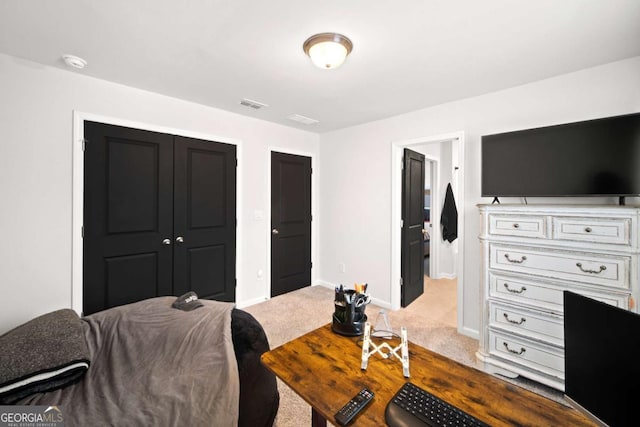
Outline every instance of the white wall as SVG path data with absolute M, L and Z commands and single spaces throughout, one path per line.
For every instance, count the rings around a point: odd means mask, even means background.
M 464 211 L 459 211 L 460 220 L 465 223 L 463 276 L 464 282 L 462 324 L 459 329 L 472 336 L 478 336 L 480 302 L 479 255 L 479 218 L 475 204 L 492 202 L 480 197 L 480 137 L 485 134 L 591 119 L 640 111 L 640 56 L 630 59 L 608 64 L 489 94 L 446 104 L 322 135 L 320 147 L 322 169 L 320 199 L 320 227 L 322 238 L 320 245 L 320 279 L 328 284 L 368 281 L 372 295 L 382 301 L 391 302 L 391 145 L 393 141 L 409 140 L 460 131 L 465 133 L 464 173 L 465 196 Z M 576 203 L 583 202 L 615 202 L 607 199 L 599 200 L 555 199 L 554 202 Z M 346 266 L 346 273 L 340 274 L 337 266 L 342 261 Z M 628 200 L 629 205 L 637 200 Z
M 270 160 L 268 146 L 318 155 L 319 139 L 318 135 L 136 89 L 25 61 L 0 54 L 0 237 L 0 333 L 33 317 L 58 308 L 71 307 L 72 199 L 72 120 L 73 110 L 163 127 L 239 140 L 241 155 L 239 169 L 239 200 L 242 210 L 238 215 L 241 236 L 238 273 L 238 303 L 256 302 L 269 296 L 266 279 L 257 280 L 257 270 L 267 271 L 267 238 L 269 229 L 266 218 L 270 208 L 267 198 L 267 168 Z M 256 209 L 265 212 L 265 220 L 253 219 Z M 318 176 L 321 168 L 314 164 L 314 175 Z
M 461 131 L 465 131 L 465 211 L 458 212 L 465 223 L 463 330 L 472 335 L 477 332 L 479 317 L 478 243 L 479 219 L 474 204 L 491 202 L 480 197 L 480 135 L 640 111 L 640 57 L 613 63 L 498 92 L 422 110 L 320 136 L 195 104 L 0 55 L 0 233 L 3 243 L 0 248 L 0 332 L 50 310 L 71 306 L 72 114 L 73 110 L 240 140 L 242 154 L 240 169 L 242 211 L 237 214 L 243 233 L 238 295 L 240 302 L 255 302 L 268 296 L 267 281 L 255 278 L 258 269 L 266 271 L 268 224 L 253 218 L 256 210 L 268 212 L 267 187 L 268 146 L 318 154 L 319 164 L 314 166 L 314 178 L 320 179 L 316 239 L 318 262 L 314 263 L 313 280 L 329 284 L 367 282 L 375 299 L 390 302 L 391 228 L 391 142 Z M 338 263 L 345 263 L 346 273 L 339 273 Z

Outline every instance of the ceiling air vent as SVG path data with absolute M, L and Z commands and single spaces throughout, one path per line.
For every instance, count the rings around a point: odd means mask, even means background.
M 297 114 L 293 114 L 287 117 L 287 118 L 294 121 L 304 124 L 309 125 L 314 124 L 319 122 L 320 121 L 310 118 Z
M 240 101 L 240 105 L 241 105 L 252 108 L 257 110 L 266 107 L 268 107 L 268 105 L 260 102 L 245 98 L 244 98 Z

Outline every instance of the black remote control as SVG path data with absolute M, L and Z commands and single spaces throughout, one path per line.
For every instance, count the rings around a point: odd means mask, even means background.
M 348 424 L 373 398 L 374 393 L 366 388 L 364 388 L 334 415 L 335 419 L 339 424 L 343 426 Z

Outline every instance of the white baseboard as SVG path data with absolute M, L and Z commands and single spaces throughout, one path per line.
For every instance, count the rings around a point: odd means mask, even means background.
M 240 309 L 244 308 L 260 303 L 264 302 L 270 299 L 271 298 L 265 297 L 259 297 L 248 300 L 240 301 L 241 302 L 236 302 L 236 308 Z
M 372 303 L 380 307 L 388 310 L 392 310 L 392 307 L 390 302 L 378 299 L 379 298 L 372 298 Z
M 388 309 L 391 310 L 391 303 L 377 298 L 372 297 L 372 303 L 382 308 Z M 331 289 L 335 289 L 336 285 L 322 280 L 318 280 L 312 285 L 315 286 L 322 286 Z
M 454 273 L 441 273 L 438 278 L 443 279 L 456 279 L 457 277 L 458 276 Z
M 335 289 L 336 286 L 334 284 L 321 280 L 316 280 L 315 283 L 312 284 L 312 286 L 322 286 L 331 289 Z
M 247 300 L 236 302 L 236 308 L 240 309 L 264 302 L 270 299 L 269 297 L 263 296 Z M 391 303 L 377 298 L 372 298 L 371 302 L 375 305 L 385 309 L 391 310 Z M 330 289 L 334 290 L 336 287 L 336 285 L 326 281 L 322 280 L 317 280 L 310 286 L 321 286 Z
M 461 334 L 474 339 L 478 340 L 480 339 L 480 335 L 478 330 L 476 329 L 471 329 L 467 327 L 461 327 L 463 328 L 458 328 L 458 332 Z

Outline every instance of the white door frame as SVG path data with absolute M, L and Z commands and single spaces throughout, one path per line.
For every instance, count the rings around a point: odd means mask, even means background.
M 311 228 L 311 260 L 312 264 L 311 273 L 311 286 L 316 285 L 317 279 L 317 275 L 315 266 L 319 265 L 317 261 L 318 252 L 317 249 L 319 232 L 318 234 L 318 197 L 319 193 L 318 188 L 318 165 L 316 153 L 303 151 L 289 148 L 284 148 L 272 146 L 268 147 L 267 166 L 267 175 L 266 179 L 267 185 L 267 197 L 266 228 L 267 250 L 266 271 L 265 276 L 266 284 L 265 295 L 267 300 L 271 298 L 271 245 L 272 239 L 271 216 L 271 190 L 272 186 L 271 177 L 272 152 L 276 152 L 307 157 L 311 157 L 311 213 L 312 217 Z
M 391 211 L 391 306 L 394 311 L 401 307 L 401 289 L 400 285 L 401 273 L 401 236 L 402 202 L 401 198 L 402 182 L 403 149 L 414 146 L 440 142 L 452 141 L 452 153 L 457 153 L 456 157 L 452 158 L 452 171 L 454 191 L 458 213 L 458 248 L 456 260 L 457 290 L 457 317 L 458 331 L 460 331 L 463 323 L 463 300 L 464 242 L 464 202 L 465 198 L 464 187 L 464 142 L 465 136 L 463 131 L 406 140 L 394 141 L 391 145 Z M 438 212 L 431 212 L 432 218 L 438 217 Z M 434 230 L 434 234 L 440 237 L 440 230 Z
M 236 145 L 236 152 L 238 164 L 236 171 L 236 219 L 242 211 L 242 145 L 240 140 L 231 138 L 167 127 L 73 110 L 72 155 L 72 272 L 71 295 L 71 306 L 78 314 L 82 315 L 83 289 L 83 243 L 82 230 L 84 213 L 83 209 L 84 203 L 84 122 L 89 121 L 156 132 Z M 242 238 L 243 230 L 242 221 L 237 221 L 236 236 L 236 277 L 237 283 L 244 283 L 241 267 L 242 263 Z M 241 288 L 236 285 L 236 301 L 243 301 Z
M 439 180 L 440 164 L 438 159 L 430 155 L 425 155 L 425 161 L 430 162 L 430 180 L 431 190 L 430 219 L 431 229 L 427 230 L 430 235 L 430 239 L 429 244 L 430 248 L 429 263 L 429 277 L 435 278 L 439 277 L 439 246 L 433 243 L 437 241 L 435 237 L 440 235 L 440 218 L 438 215 L 434 215 L 434 212 L 440 212 L 440 199 Z

